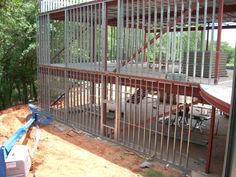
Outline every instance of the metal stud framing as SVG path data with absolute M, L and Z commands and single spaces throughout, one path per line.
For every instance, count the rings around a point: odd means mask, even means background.
M 46 0 L 40 0 L 40 13 L 38 23 L 38 58 L 39 100 L 40 106 L 51 114 L 58 120 L 76 128 L 110 139 L 130 148 L 134 149 L 148 157 L 154 157 L 166 162 L 179 166 L 187 168 L 191 154 L 191 138 L 193 123 L 193 105 L 200 102 L 199 83 L 212 83 L 212 71 L 211 67 L 215 56 L 215 49 L 213 45 L 215 21 L 218 17 L 216 10 L 216 0 L 190 0 L 186 1 L 168 0 L 153 0 L 143 1 L 139 0 L 95 1 L 91 2 L 78 0 L 71 1 L 61 0 L 54 1 Z M 211 44 L 210 51 L 206 51 L 206 30 L 211 30 Z M 198 34 L 202 30 L 202 37 Z M 203 74 L 209 70 L 209 74 Z M 178 115 L 182 112 L 182 118 Z

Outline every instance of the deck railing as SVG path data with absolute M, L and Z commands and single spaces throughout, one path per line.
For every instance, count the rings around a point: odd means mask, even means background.
M 50 11 L 66 7 L 78 4 L 90 2 L 95 0 L 39 0 L 39 5 L 40 11 L 41 13 Z

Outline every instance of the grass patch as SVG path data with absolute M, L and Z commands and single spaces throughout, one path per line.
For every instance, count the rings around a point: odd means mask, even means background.
M 227 63 L 226 66 L 229 67 L 234 67 L 234 63 L 233 62 L 231 63 Z
M 153 169 L 149 169 L 143 173 L 143 176 L 148 177 L 167 177 L 161 172 Z

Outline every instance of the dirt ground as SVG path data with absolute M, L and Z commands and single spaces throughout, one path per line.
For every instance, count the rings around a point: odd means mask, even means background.
M 138 166 L 146 160 L 137 154 L 123 147 L 90 135 L 81 131 L 76 131 L 71 128 L 57 122 L 53 122 L 52 124 L 40 127 L 40 139 L 37 150 L 33 156 L 33 169 L 28 176 L 45 177 L 96 177 L 124 177 L 147 176 L 157 176 L 161 177 L 165 176 L 176 177 L 182 176 L 181 172 L 171 167 L 167 167 L 157 162 L 151 162 L 152 167 L 147 169 L 142 169 Z M 24 105 L 20 106 L 16 106 L 0 112 L 0 144 L 3 144 L 16 130 L 26 122 L 26 118 L 29 113 L 27 106 Z M 31 134 L 31 137 L 28 144 L 30 150 L 34 143 L 33 136 L 36 128 L 34 128 Z

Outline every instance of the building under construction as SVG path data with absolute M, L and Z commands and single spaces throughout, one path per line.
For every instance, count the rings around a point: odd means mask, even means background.
M 217 85 L 220 79 L 227 77 L 226 66 L 227 56 L 220 51 L 222 29 L 235 28 L 236 16 L 236 0 L 99 0 L 95 1 L 83 0 L 42 0 L 39 2 L 40 12 L 38 18 L 38 67 L 39 105 L 55 119 L 73 127 L 110 140 L 134 150 L 149 158 L 157 159 L 165 163 L 169 163 L 184 169 L 195 168 L 194 160 L 200 156 L 206 161 L 201 165 L 202 171 L 209 172 L 212 149 L 215 117 L 216 111 L 229 113 L 230 101 L 226 94 L 222 96 L 221 86 Z M 206 121 L 209 125 L 205 133 L 203 125 Z M 207 108 L 203 110 L 203 104 L 211 105 Z

